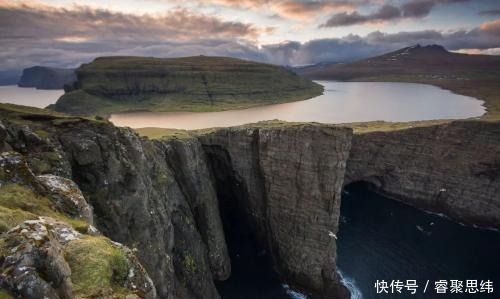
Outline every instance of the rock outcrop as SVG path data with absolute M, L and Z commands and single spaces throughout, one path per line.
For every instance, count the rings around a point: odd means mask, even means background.
M 70 180 L 54 176 L 35 176 L 24 157 L 14 152 L 3 152 L 0 156 L 0 228 L 2 233 L 0 237 L 0 287 L 3 293 L 14 298 L 23 298 L 30 299 L 47 298 L 51 299 L 101 297 L 155 299 L 156 295 L 154 284 L 131 250 L 100 235 L 99 231 L 89 222 L 92 218 L 92 211 L 76 184 Z
M 184 144 L 171 141 L 155 142 L 140 137 L 130 129 L 118 129 L 108 122 L 20 113 L 21 115 L 9 115 L 2 123 L 2 138 L 0 144 L 22 154 L 22 158 L 30 169 L 30 175 L 41 182 L 36 194 L 53 193 L 54 209 L 64 211 L 78 219 L 91 219 L 77 196 L 80 189 L 93 209 L 93 220 L 95 225 L 104 235 L 133 249 L 138 258 L 155 284 L 158 298 L 219 298 L 213 279 L 226 279 L 230 273 L 230 265 L 217 205 L 217 201 L 201 146 L 196 139 Z M 59 199 L 73 189 L 73 184 L 59 185 L 73 180 L 80 188 L 63 202 Z
M 344 128 L 338 128 L 326 126 L 300 125 L 287 127 L 223 129 L 199 138 L 208 154 L 218 186 L 221 200 L 240 201 L 240 205 L 263 246 L 271 255 L 276 270 L 287 283 L 318 298 L 327 298 L 348 297 L 347 291 L 342 288 L 336 270 L 336 243 L 335 238 L 338 228 L 340 197 L 346 162 L 350 146 L 351 130 Z
M 464 121 L 395 131 L 352 134 L 351 129 L 317 124 L 265 124 L 200 132 L 190 137 L 151 140 L 140 137 L 131 129 L 117 128 L 107 122 L 16 109 L 7 111 L 0 106 L 3 118 L 0 124 L 0 189 L 0 232 L 7 232 L 0 239 L 3 268 L 17 265 L 31 251 L 21 252 L 17 258 L 6 258 L 13 247 L 5 243 L 12 238 L 24 238 L 23 244 L 31 244 L 24 233 L 47 231 L 47 237 L 36 254 L 37 262 L 29 277 L 39 282 L 37 292 L 51 298 L 71 298 L 70 294 L 88 292 L 95 294 L 103 289 L 83 289 L 78 282 L 85 281 L 86 273 L 72 271 L 91 261 L 81 252 L 93 252 L 106 258 L 98 273 L 118 273 L 120 287 L 141 298 L 191 299 L 195 298 L 219 299 L 213 280 L 224 280 L 231 275 L 231 267 L 224 229 L 230 214 L 248 223 L 260 246 L 271 258 L 275 270 L 287 284 L 316 298 L 342 298 L 349 297 L 336 272 L 336 235 L 338 228 L 341 187 L 355 181 L 368 182 L 379 191 L 409 204 L 447 214 L 458 220 L 477 224 L 500 227 L 500 160 L 500 122 Z M 57 267 L 49 274 L 44 272 L 50 262 L 47 252 L 56 253 Z M 14 276 L 8 274 L 0 280 L 12 290 L 17 289 Z M 64 228 L 74 239 L 65 241 L 58 228 Z M 108 261 L 120 260 L 116 269 L 107 267 Z M 116 287 L 114 276 L 107 276 L 110 284 L 104 286 Z M 133 274 L 120 265 L 135 265 Z M 14 198 L 30 198 L 30 204 Z M 68 279 L 75 283 L 70 289 Z M 65 262 L 71 270 L 69 276 Z
M 345 184 L 357 181 L 368 182 L 379 192 L 414 206 L 450 216 L 456 220 L 472 224 L 500 227 L 500 122 L 468 121 L 456 121 L 448 124 L 394 131 L 357 134 L 353 137 L 352 147 L 347 165 Z

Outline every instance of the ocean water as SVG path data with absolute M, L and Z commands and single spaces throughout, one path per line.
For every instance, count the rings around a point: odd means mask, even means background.
M 33 88 L 23 88 L 13 85 L 11 86 L 0 86 L 0 103 L 11 103 L 21 105 L 43 108 L 47 107 L 47 106 L 56 102 L 60 96 L 64 94 L 64 90 L 41 90 Z
M 343 193 L 341 213 L 341 221 L 337 244 L 339 274 L 342 281 L 350 291 L 352 299 L 405 299 L 409 298 L 428 299 L 440 298 L 461 299 L 473 298 L 477 299 L 500 298 L 500 232 L 493 230 L 476 228 L 457 223 L 445 217 L 423 211 L 377 194 L 370 191 L 365 185 L 357 184 L 347 187 Z M 233 275 L 228 281 L 216 284 L 223 299 L 312 299 L 296 291 L 281 282 L 273 271 L 269 258 L 252 240 L 251 232 L 245 229 L 243 234 L 236 234 L 240 228 L 236 228 L 228 237 L 233 268 Z M 451 280 L 463 281 L 465 290 L 466 280 L 493 281 L 493 293 L 450 294 Z M 412 295 L 407 291 L 378 294 L 375 287 L 376 280 L 389 282 L 396 281 L 416 280 L 417 292 Z M 448 280 L 448 289 L 446 294 L 436 294 L 435 281 Z M 429 281 L 425 294 L 424 288 L 427 281 Z
M 353 298 L 373 299 L 378 298 L 394 299 L 399 298 L 453 298 L 457 299 L 478 298 L 500 298 L 500 232 L 492 230 L 475 228 L 458 223 L 442 216 L 422 211 L 371 192 L 365 185 L 357 185 L 347 186 L 342 198 L 341 221 L 338 237 L 338 265 L 344 276 L 348 277 L 351 291 L 357 292 Z M 467 280 L 492 281 L 494 292 L 489 294 L 450 293 L 451 280 L 463 281 L 465 290 Z M 396 281 L 417 280 L 417 294 L 411 295 L 407 292 L 378 294 L 375 287 L 376 280 L 389 282 Z M 446 280 L 448 288 L 446 294 L 437 294 L 435 281 Z M 429 281 L 426 293 L 422 293 L 428 280 Z

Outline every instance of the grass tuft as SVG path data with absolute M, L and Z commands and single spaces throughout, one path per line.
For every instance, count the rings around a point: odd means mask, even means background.
M 65 247 L 64 251 L 65 258 L 71 268 L 72 274 L 71 278 L 74 285 L 75 294 L 77 297 L 88 298 L 105 297 L 112 294 L 123 293 L 127 292 L 124 286 L 128 274 L 129 268 L 128 260 L 124 252 L 110 242 L 107 238 L 103 237 L 85 236 L 84 238 L 72 241 Z
M 0 186 L 0 233 L 10 229 L 26 220 L 31 220 L 36 219 L 40 216 L 46 216 L 68 223 L 73 226 L 75 230 L 82 232 L 87 231 L 88 225 L 85 221 L 71 218 L 63 214 L 56 211 L 53 203 L 48 198 L 35 194 L 30 188 L 16 184 L 9 184 Z

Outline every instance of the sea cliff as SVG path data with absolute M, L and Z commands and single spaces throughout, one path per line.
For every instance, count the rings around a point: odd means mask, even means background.
M 72 243 L 56 234 L 62 228 L 83 240 L 94 238 L 93 226 L 107 249 L 89 246 L 99 261 L 116 256 L 127 266 L 110 273 L 130 273 L 130 269 L 144 269 L 136 279 L 151 282 L 143 288 L 133 288 L 128 278 L 112 279 L 105 291 L 117 297 L 131 295 L 141 298 L 220 298 L 213 280 L 223 280 L 232 274 L 223 224 L 232 213 L 246 217 L 282 280 L 294 288 L 317 298 L 342 298 L 349 297 L 336 272 L 336 237 L 342 186 L 355 181 L 369 182 L 377 190 L 409 204 L 445 214 L 462 222 L 500 227 L 500 179 L 500 122 L 462 121 L 394 131 L 354 134 L 350 128 L 313 124 L 255 125 L 198 132 L 177 138 L 147 139 L 126 128 L 117 128 L 108 122 L 48 113 L 44 109 L 27 111 L 17 106 L 1 106 L 2 118 L 0 128 L 0 149 L 3 153 L 0 176 L 3 195 L 15 188 L 21 189 L 19 206 L 14 207 L 0 201 L 0 211 L 10 220 L 2 225 L 1 249 L 2 287 L 14 295 L 19 295 L 19 286 L 37 286 L 49 298 L 71 298 L 91 291 L 79 288 L 68 291 L 67 285 L 81 285 L 83 276 L 64 270 L 79 261 Z M 34 245 L 40 261 L 48 261 L 51 252 L 58 252 L 59 275 L 36 272 L 36 284 L 30 284 L 14 271 L 12 253 L 24 229 L 44 230 L 39 225 L 45 226 L 56 239 Z M 77 194 L 78 201 L 66 200 L 68 194 L 39 188 L 47 176 L 55 176 Z M 45 197 L 46 206 L 37 210 L 21 203 L 31 201 L 30 196 Z M 29 253 L 17 252 L 15 260 L 22 260 Z M 11 167 L 15 161 L 22 161 L 23 167 Z

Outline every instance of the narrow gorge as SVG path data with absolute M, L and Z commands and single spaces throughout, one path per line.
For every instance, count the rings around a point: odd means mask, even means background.
M 1 111 L 5 117 L 0 124 L 0 149 L 3 153 L 0 162 L 0 188 L 18 185 L 38 192 L 36 185 L 18 177 L 26 174 L 36 182 L 48 175 L 74 182 L 93 211 L 93 226 L 106 237 L 120 244 L 131 256 L 127 267 L 128 273 L 121 284 L 128 283 L 127 298 L 220 298 L 215 281 L 225 281 L 231 274 L 229 225 L 245 225 L 252 233 L 257 248 L 269 256 L 273 268 L 282 282 L 314 298 L 349 298 L 348 291 L 340 282 L 336 264 L 336 235 L 338 231 L 342 187 L 350 183 L 360 181 L 370 183 L 375 190 L 417 207 L 443 213 L 459 221 L 500 228 L 500 122 L 461 121 L 395 131 L 354 134 L 351 128 L 314 124 L 260 124 L 198 132 L 189 137 L 152 140 L 139 136 L 131 129 L 115 127 L 107 122 L 74 117 L 56 116 L 40 112 L 26 113 L 14 109 Z M 72 298 L 69 290 L 57 275 L 47 275 L 45 267 L 35 267 L 30 277 L 38 278 L 27 281 L 25 276 L 0 276 L 2 287 L 15 295 L 22 289 L 29 295 L 30 288 L 42 290 L 47 298 Z M 0 248 L 2 273 L 23 273 L 24 263 L 12 263 L 12 255 L 23 261 L 23 256 L 14 245 L 3 239 Z M 2 229 L 10 235 L 16 233 L 15 225 L 24 225 L 39 217 L 31 216 Z M 132 261 L 134 254 L 145 269 L 142 276 L 135 275 Z M 129 276 L 152 282 L 150 287 L 130 283 Z M 65 279 L 77 286 L 79 277 L 66 273 Z M 13 162 L 26 164 L 24 168 L 8 168 Z M 76 241 L 61 241 L 60 248 L 66 248 Z M 107 289 L 108 295 L 117 295 L 119 291 Z M 86 290 L 74 289 L 76 297 Z M 54 200 L 54 195 L 49 192 L 46 196 Z M 67 254 L 57 258 L 69 260 Z

